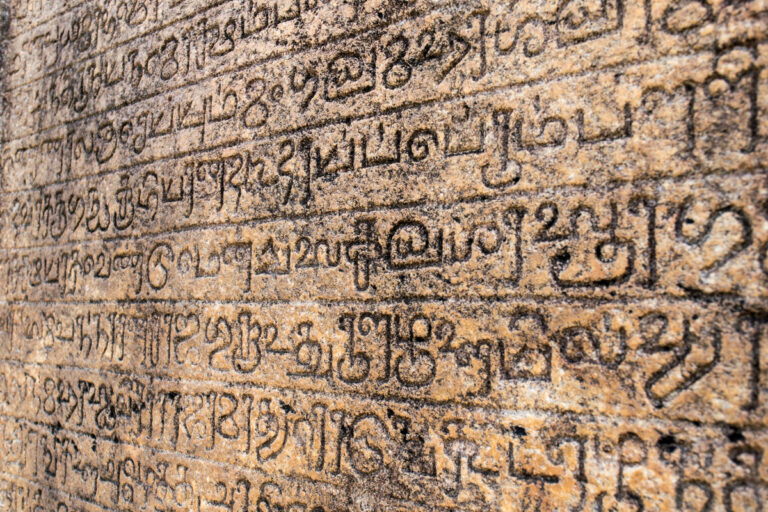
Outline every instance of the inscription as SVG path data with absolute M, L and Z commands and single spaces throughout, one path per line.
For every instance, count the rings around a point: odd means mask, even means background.
M 188 212 L 193 199 L 194 181 L 162 184 L 152 192 L 120 188 L 112 211 L 95 188 L 82 201 L 59 200 L 59 219 L 66 222 L 72 205 L 73 225 L 98 239 L 88 244 L 6 251 L 0 261 L 6 295 L 13 298 L 139 298 L 229 300 L 257 297 L 270 300 L 307 299 L 396 298 L 419 286 L 418 297 L 447 297 L 455 293 L 477 297 L 539 296 L 544 297 L 649 297 L 655 294 L 696 297 L 739 296 L 759 298 L 765 295 L 765 228 L 761 202 L 763 178 L 721 178 L 716 189 L 677 180 L 643 191 L 634 186 L 616 186 L 610 198 L 601 193 L 574 193 L 558 203 L 552 194 L 442 206 L 428 214 L 418 205 L 393 211 L 333 214 L 321 217 L 217 227 L 191 227 L 183 232 L 99 242 L 100 233 L 118 231 L 138 215 L 153 216 L 162 201 L 179 205 Z M 226 188 L 220 188 L 227 168 L 219 164 L 209 191 L 220 205 Z M 753 184 L 754 198 L 745 197 L 743 184 Z M 734 279 L 736 273 L 752 276 L 745 282 Z M 689 187 L 685 195 L 676 195 L 683 182 Z M 227 197 L 236 203 L 235 192 Z
M 53 358 L 63 364 L 92 369 L 113 369 L 128 373 L 137 368 L 151 375 L 179 378 L 276 385 L 282 388 L 413 398 L 433 402 L 536 406 L 538 394 L 552 395 L 555 409 L 591 410 L 585 397 L 596 400 L 607 386 L 617 395 L 601 401 L 601 408 L 695 419 L 715 417 L 715 402 L 708 411 L 695 411 L 701 389 L 739 390 L 737 402 L 745 416 L 761 406 L 764 366 L 760 353 L 764 343 L 764 312 L 730 306 L 727 313 L 691 301 L 673 302 L 654 308 L 648 300 L 626 305 L 610 303 L 597 307 L 558 304 L 543 309 L 527 303 L 500 304 L 491 315 L 479 305 L 449 308 L 430 302 L 409 308 L 400 303 L 389 307 L 337 306 L 312 307 L 278 306 L 250 307 L 244 303 L 221 306 L 150 306 L 136 304 L 132 314 L 123 307 L 50 306 L 41 310 L 28 305 L 5 309 L 1 342 L 11 362 L 31 361 L 42 364 Z M 568 389 L 575 382 L 590 382 L 590 386 L 570 398 Z M 724 368 L 736 366 L 743 369 L 729 376 Z M 447 386 L 457 373 L 463 377 L 460 383 Z M 667 312 L 673 304 L 681 312 L 672 316 Z
M 663 512 L 763 511 L 768 500 L 768 183 L 764 170 L 768 162 L 768 10 L 759 0 L 461 0 L 61 0 L 10 0 L 0 7 L 0 510 L 18 512 Z
M 112 168 L 115 164 L 167 157 L 152 151 L 147 141 L 180 131 L 194 131 L 183 138 L 189 144 L 184 151 L 197 151 L 211 146 L 230 145 L 279 132 L 327 123 L 329 116 L 345 116 L 370 107 L 370 98 L 383 95 L 387 102 L 376 101 L 379 108 L 397 109 L 450 96 L 458 83 L 467 81 L 471 97 L 491 90 L 559 76 L 554 72 L 531 77 L 511 75 L 503 62 L 490 62 L 488 18 L 484 13 L 469 9 L 464 14 L 440 17 L 434 24 L 443 33 L 442 37 L 423 30 L 424 19 L 409 21 L 411 34 L 386 34 L 372 50 L 368 34 L 257 66 L 247 72 L 233 71 L 184 87 L 184 93 L 158 98 L 156 94 L 118 110 L 69 119 L 69 126 L 50 127 L 38 134 L 17 139 L 2 151 L 7 182 L 26 185 L 49 182 L 76 173 L 93 174 Z M 668 134 L 677 141 L 665 151 L 673 155 L 693 149 L 699 160 L 707 160 L 727 147 L 703 132 L 738 131 L 740 140 L 732 149 L 752 155 L 763 140 L 764 130 L 756 121 L 763 104 L 759 94 L 761 46 L 751 39 L 735 40 L 713 50 L 694 49 L 683 71 L 675 73 L 673 64 L 668 70 L 672 83 L 657 75 L 657 65 L 646 64 L 654 78 L 642 90 L 630 92 L 632 106 L 643 108 L 645 116 L 679 116 L 682 132 Z M 577 142 L 590 146 L 599 141 L 642 138 L 659 130 L 632 130 L 636 114 L 623 112 L 627 104 L 602 106 L 594 113 L 605 121 L 605 126 L 590 125 L 589 105 L 563 119 L 544 113 L 536 120 L 525 115 L 532 135 L 521 134 L 525 148 L 567 144 L 566 123 L 570 116 Z M 152 64 L 111 65 L 113 71 L 90 72 L 96 80 L 115 80 L 126 89 L 112 91 L 103 85 L 62 86 L 73 92 L 56 93 L 50 99 L 52 107 L 70 109 L 65 104 L 87 105 L 87 98 L 79 99 L 75 91 L 94 90 L 120 99 L 142 90 L 141 79 L 151 70 L 154 81 L 192 67 L 189 60 L 182 62 L 181 40 L 158 40 L 156 50 L 145 51 L 154 56 Z M 445 40 L 430 56 L 401 56 L 408 68 L 398 68 L 402 85 L 395 87 L 390 68 L 398 46 L 407 43 L 414 50 L 436 38 Z M 582 45 L 592 43 L 592 39 L 565 46 L 571 59 L 581 63 Z M 32 96 L 18 105 L 36 105 L 34 117 L 48 109 Z M 42 176 L 16 175 L 23 168 L 29 168 L 31 157 Z M 632 34 L 630 48 L 623 38 L 615 44 L 635 51 L 639 34 Z M 450 34 L 461 28 L 465 44 L 452 43 Z M 592 66 L 576 68 L 574 73 L 612 65 L 608 60 Z M 11 124 L 39 126 L 42 121 L 32 119 Z M 535 110 L 541 112 L 541 96 L 532 95 Z M 404 91 L 415 91 L 407 104 L 403 105 Z M 638 85 L 633 73 L 628 73 L 628 84 Z M 617 73 L 611 73 L 603 82 L 607 87 Z M 633 145 L 629 151 L 647 152 Z M 530 69 L 528 63 L 514 69 Z M 298 126 L 288 120 L 302 119 Z M 136 151 L 147 156 L 137 160 Z M 635 32 L 647 30 L 638 24 Z M 606 115 L 613 108 L 619 113 Z M 722 119 L 713 125 L 711 119 Z

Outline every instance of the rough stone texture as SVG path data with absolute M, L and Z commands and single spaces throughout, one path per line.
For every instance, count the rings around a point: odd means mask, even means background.
M 768 511 L 768 152 L 768 1 L 755 0 L 4 0 L 0 6 L 0 472 L 0 511 L 77 511 L 218 512 Z

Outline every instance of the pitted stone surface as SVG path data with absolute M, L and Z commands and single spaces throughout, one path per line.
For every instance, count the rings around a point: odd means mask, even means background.
M 759 0 L 70 0 L 0 0 L 0 511 L 282 512 L 761 511 L 768 508 L 768 4 Z

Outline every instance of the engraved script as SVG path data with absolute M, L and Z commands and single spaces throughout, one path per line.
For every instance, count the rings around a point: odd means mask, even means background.
M 0 0 L 0 512 L 768 512 L 768 3 L 755 0 Z

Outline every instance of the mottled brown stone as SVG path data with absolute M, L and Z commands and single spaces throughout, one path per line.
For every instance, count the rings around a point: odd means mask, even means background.
M 292 512 L 768 511 L 768 147 L 768 3 L 760 0 L 0 0 L 0 511 Z

